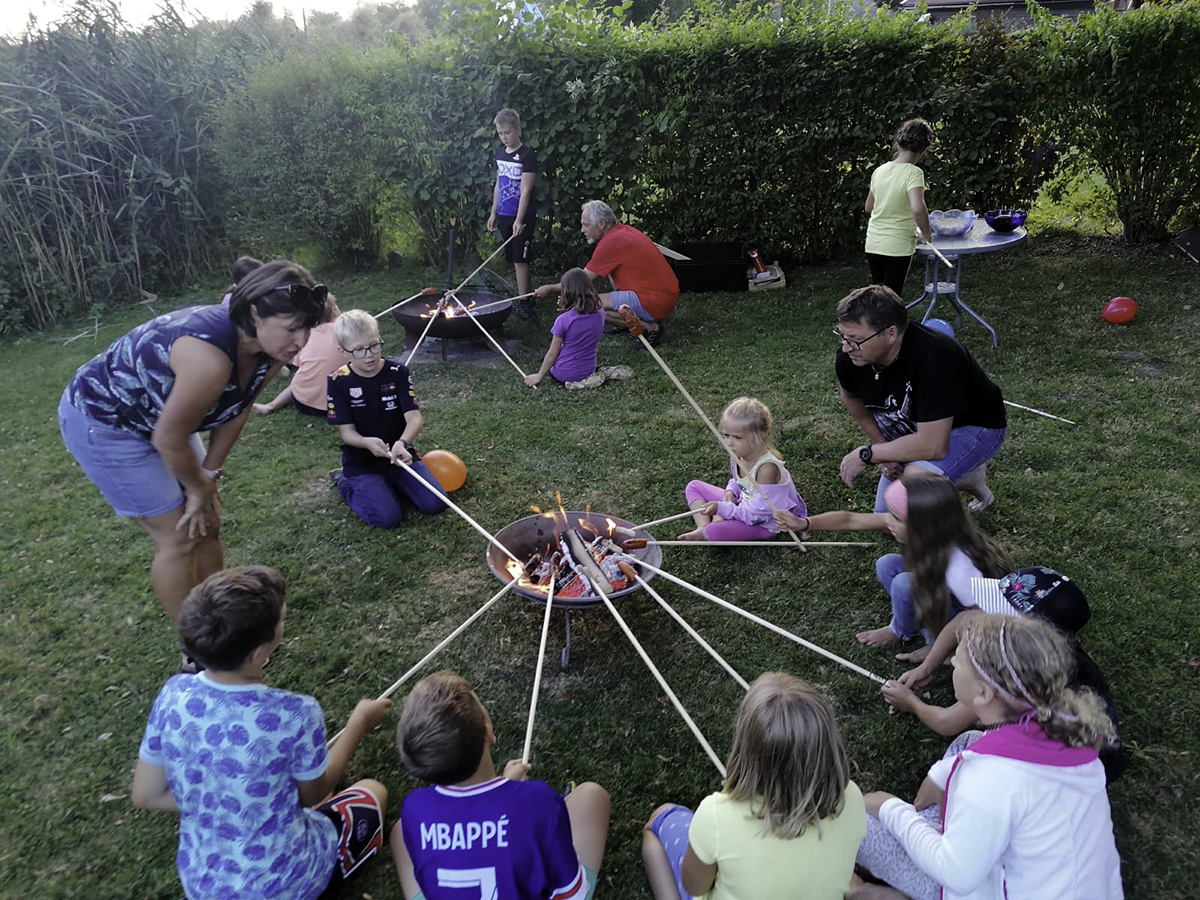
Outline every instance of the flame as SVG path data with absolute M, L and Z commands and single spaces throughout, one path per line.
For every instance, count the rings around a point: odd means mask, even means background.
M 509 559 L 506 565 L 506 569 L 512 577 L 512 580 L 520 582 L 526 575 L 524 567 L 514 560 Z
M 606 517 L 605 521 L 608 528 L 608 536 L 611 537 L 614 533 L 617 526 L 614 520 L 610 517 Z
M 530 504 L 530 508 L 534 513 L 541 514 L 543 513 L 542 509 L 536 505 Z
M 444 310 L 444 314 L 445 318 L 450 319 L 455 317 L 458 313 L 457 308 L 447 305 Z

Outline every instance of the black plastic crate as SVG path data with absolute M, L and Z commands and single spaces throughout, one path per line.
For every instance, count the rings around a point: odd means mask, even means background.
M 667 259 L 678 277 L 681 292 L 706 292 L 715 291 L 734 292 L 747 290 L 747 270 L 749 263 L 744 244 L 728 242 L 724 243 L 698 243 L 673 245 L 671 249 L 690 258 L 686 260 Z

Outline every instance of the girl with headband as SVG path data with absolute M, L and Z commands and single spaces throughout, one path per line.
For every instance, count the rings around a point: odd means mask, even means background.
M 1096 694 L 1070 689 L 1074 656 L 1064 635 L 1040 619 L 984 615 L 969 623 L 954 657 L 954 686 L 957 699 L 972 708 L 985 731 L 965 749 L 950 753 L 932 768 L 913 805 L 881 791 L 865 795 L 869 831 L 859 852 L 858 863 L 890 886 L 858 882 L 846 896 L 855 899 L 908 897 L 920 900 L 969 900 L 1039 897 L 1115 900 L 1124 896 L 1099 746 L 1115 737 L 1113 726 Z M 940 824 L 918 811 L 940 805 Z

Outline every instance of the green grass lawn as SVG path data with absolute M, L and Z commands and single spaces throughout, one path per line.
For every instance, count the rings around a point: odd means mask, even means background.
M 1195 898 L 1200 871 L 1194 848 L 1200 801 L 1200 614 L 1197 610 L 1200 317 L 1196 265 L 1176 255 L 1043 234 L 1015 251 L 967 260 L 964 295 L 1001 333 L 998 352 L 973 322 L 958 333 L 1011 400 L 1072 419 L 1075 427 L 1011 409 L 1009 438 L 990 470 L 997 501 L 976 520 L 1023 564 L 1062 569 L 1084 588 L 1094 611 L 1083 640 L 1112 681 L 1132 762 L 1110 793 L 1128 897 Z M 9 898 L 177 898 L 175 819 L 132 809 L 128 790 L 145 717 L 159 687 L 178 665 L 177 641 L 149 586 L 150 543 L 134 525 L 117 519 L 60 444 L 54 412 L 61 390 L 78 365 L 149 314 L 139 305 L 102 318 L 97 332 L 65 344 L 91 322 L 0 346 L 0 582 L 5 638 L 0 654 L 4 759 L 0 805 L 0 894 Z M 500 587 L 486 567 L 484 539 L 452 512 L 385 532 L 367 528 L 342 504 L 326 475 L 339 461 L 335 429 L 288 412 L 252 419 L 226 466 L 224 531 L 227 564 L 272 564 L 289 580 L 287 633 L 268 673 L 272 683 L 317 696 L 337 731 L 358 698 L 377 695 Z M 573 394 L 549 384 L 531 392 L 503 360 L 491 368 L 436 361 L 414 366 L 426 426 L 420 446 L 450 448 L 467 462 L 469 481 L 452 499 L 491 531 L 556 500 L 641 521 L 681 511 L 688 479 L 723 480 L 728 466 L 713 438 L 663 372 L 629 337 L 605 337 L 600 361 L 634 366 L 633 380 Z M 830 329 L 835 301 L 865 280 L 864 265 L 790 270 L 786 291 L 683 296 L 661 355 L 712 418 L 741 393 L 764 399 L 776 416 L 778 444 L 811 510 L 870 509 L 874 487 L 866 478 L 849 490 L 836 477 L 838 460 L 860 437 L 837 397 Z M 553 784 L 595 778 L 612 792 L 613 816 L 599 897 L 647 897 L 639 850 L 639 828 L 655 805 L 670 798 L 693 805 L 720 784 L 716 771 L 610 616 L 601 608 L 572 614 L 572 665 L 561 672 L 562 618 L 553 621 L 533 746 L 534 775 Z M 887 621 L 887 599 L 874 580 L 872 560 L 895 546 L 887 536 L 870 535 L 871 549 L 665 549 L 666 569 L 888 678 L 906 670 L 888 652 L 856 645 L 853 632 Z M 786 669 L 821 686 L 837 707 L 858 784 L 910 795 L 948 742 L 885 706 L 874 684 L 660 579 L 659 590 L 749 680 L 763 670 Z M 472 679 L 495 720 L 499 761 L 521 754 L 542 616 L 538 605 L 507 597 L 434 661 Z M 727 754 L 740 690 L 648 597 L 623 602 L 621 611 L 719 754 Z M 383 274 L 330 280 L 343 308 L 381 309 L 438 278 Z M 346 777 L 378 776 L 392 790 L 393 808 L 414 784 L 397 761 L 391 719 L 362 744 Z M 549 315 L 539 324 L 508 320 L 509 351 L 526 371 L 535 371 L 548 342 Z M 390 860 L 383 859 L 337 897 L 400 897 Z M 1142 310 L 1130 326 L 1109 326 L 1098 316 L 1103 302 L 1121 293 L 1135 296 Z M 215 288 L 158 304 L 158 311 L 219 296 Z M 927 690 L 938 703 L 952 698 L 948 669 Z M 403 334 L 389 319 L 383 336 L 396 351 Z

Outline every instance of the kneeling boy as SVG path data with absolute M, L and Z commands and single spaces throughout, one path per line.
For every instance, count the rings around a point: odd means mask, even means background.
M 610 818 L 610 796 L 596 782 L 583 783 L 564 799 L 544 782 L 526 780 L 531 767 L 518 759 L 506 763 L 503 776 L 496 775 L 490 747 L 496 740 L 489 715 L 465 679 L 445 670 L 420 681 L 407 698 L 396 736 L 401 759 L 411 774 L 433 784 L 409 793 L 403 803 L 400 820 L 391 833 L 391 848 L 406 899 L 461 900 L 468 886 L 476 896 L 521 900 L 536 898 L 583 900 L 592 896 L 602 859 Z
M 277 570 L 254 566 L 217 572 L 193 589 L 182 605 L 179 626 L 184 652 L 206 668 L 198 674 L 179 674 L 168 680 L 154 703 L 139 752 L 131 795 L 135 807 L 180 813 L 177 867 L 188 900 L 275 898 L 282 900 L 310 900 L 348 875 L 380 849 L 388 792 L 377 780 L 365 779 L 327 800 L 363 735 L 380 724 L 391 705 L 391 700 L 363 700 L 355 707 L 342 737 L 327 749 L 323 713 L 315 698 L 263 685 L 263 668 L 282 640 L 286 585 Z
M 436 514 L 446 509 L 442 487 L 412 446 L 423 427 L 423 418 L 415 399 L 409 370 L 403 363 L 383 356 L 383 345 L 375 319 L 363 310 L 350 310 L 334 321 L 334 334 L 348 363 L 327 376 L 328 422 L 338 426 L 342 440 L 342 469 L 333 477 L 345 502 L 369 525 L 381 528 L 396 528 L 403 519 L 401 496 L 406 498 L 425 514 Z M 439 490 L 435 493 L 397 463 L 403 463 Z

